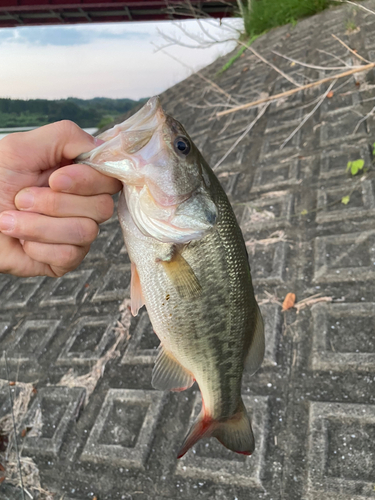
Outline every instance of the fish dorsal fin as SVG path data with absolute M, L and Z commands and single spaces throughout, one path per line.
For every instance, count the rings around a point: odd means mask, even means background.
M 145 304 L 144 300 L 140 280 L 136 266 L 134 263 L 131 263 L 131 311 L 133 316 L 137 316 L 139 309 Z
M 159 352 L 152 374 L 152 386 L 158 390 L 168 390 L 181 391 L 190 387 L 194 382 L 194 378 L 191 373 L 184 368 L 171 354 L 166 352 L 164 348 L 160 345 Z
M 253 338 L 248 351 L 247 356 L 245 360 L 245 370 L 251 375 L 257 371 L 261 365 L 264 357 L 265 347 L 264 329 L 264 325 L 260 310 L 258 305 L 256 305 L 255 325 L 254 330 Z
M 202 288 L 192 268 L 182 255 L 176 249 L 171 259 L 167 261 L 163 260 L 161 262 L 167 275 L 172 282 L 178 293 L 181 298 L 191 298 L 200 296 L 202 292 Z

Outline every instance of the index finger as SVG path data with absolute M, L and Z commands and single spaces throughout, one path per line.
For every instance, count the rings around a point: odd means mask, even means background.
M 101 194 L 114 194 L 122 189 L 122 183 L 116 179 L 104 175 L 87 165 L 79 164 L 74 164 L 59 168 L 49 177 L 49 184 L 52 190 L 56 191 L 85 196 L 91 196 Z

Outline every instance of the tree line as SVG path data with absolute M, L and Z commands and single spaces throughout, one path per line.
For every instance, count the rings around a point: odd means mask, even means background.
M 118 116 L 125 113 L 137 105 L 146 102 L 147 99 L 134 100 L 126 98 L 122 99 L 99 98 L 86 99 L 71 98 L 58 100 L 36 99 L 23 100 L 19 99 L 0 98 L 0 128 L 30 126 L 39 126 L 54 122 L 59 120 L 66 119 L 72 120 L 81 127 L 101 127 L 111 122 Z

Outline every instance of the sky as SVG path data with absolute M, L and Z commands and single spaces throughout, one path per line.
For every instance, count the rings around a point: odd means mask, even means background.
M 220 40 L 235 39 L 236 33 L 232 26 L 241 28 L 241 20 L 228 18 L 225 22 L 226 27 L 219 27 L 216 21 L 202 21 L 201 24 L 194 20 L 177 23 L 167 21 L 159 22 L 127 23 L 63 26 L 6 28 L 0 30 L 0 97 L 28 99 L 37 98 L 57 99 L 71 97 L 87 98 L 100 97 L 139 99 L 160 93 L 213 61 L 218 57 L 234 49 L 236 45 L 234 41 L 210 45 L 211 37 Z M 169 46 L 164 50 L 184 64 L 181 64 L 164 52 L 156 49 L 170 44 L 164 37 L 176 38 L 180 43 Z M 184 31 L 199 39 L 198 42 L 185 35 Z M 200 46 L 205 48 L 189 48 L 181 46 L 181 43 L 194 47 Z

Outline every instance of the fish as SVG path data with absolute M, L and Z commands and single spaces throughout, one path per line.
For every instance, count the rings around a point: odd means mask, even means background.
M 160 346 L 152 374 L 152 386 L 158 390 L 184 391 L 197 382 L 202 396 L 202 409 L 185 438 L 178 454 L 179 459 L 200 439 L 213 436 L 228 449 L 244 455 L 251 455 L 256 447 L 250 420 L 241 396 L 241 383 L 244 370 L 251 374 L 256 372 L 263 361 L 265 346 L 263 319 L 254 295 L 247 251 L 241 231 L 229 201 L 219 181 L 181 124 L 163 111 L 159 98 L 155 95 L 132 117 L 97 136 L 104 142 L 92 151 L 81 155 L 74 161 L 88 165 L 102 173 L 120 180 L 123 184 L 118 206 L 118 215 L 131 265 L 131 312 L 136 316 L 140 308 L 146 306 L 153 328 L 160 340 Z

